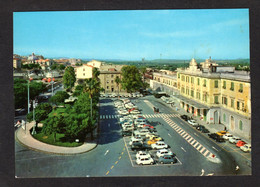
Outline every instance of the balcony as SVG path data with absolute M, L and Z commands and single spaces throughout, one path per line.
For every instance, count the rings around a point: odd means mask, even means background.
M 230 90 L 233 91 L 234 91 L 234 88 L 231 87 Z
M 243 90 L 241 89 L 237 90 L 241 93 L 243 93 Z
M 226 89 L 226 86 L 221 87 L 224 89 Z

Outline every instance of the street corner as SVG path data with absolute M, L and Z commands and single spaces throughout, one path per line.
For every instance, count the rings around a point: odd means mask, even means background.
M 212 156 L 208 156 L 207 158 L 210 162 L 217 163 L 221 163 L 221 160 L 215 155 L 210 155 Z

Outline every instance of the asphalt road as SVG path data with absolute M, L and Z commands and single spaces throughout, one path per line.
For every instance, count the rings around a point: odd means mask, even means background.
M 219 144 L 212 141 L 206 136 L 200 133 L 178 117 L 170 117 L 168 118 L 180 127 L 208 150 L 216 155 L 220 159 L 220 163 L 215 163 L 210 161 L 197 150 L 175 130 L 170 125 L 163 116 L 156 118 L 147 118 L 149 122 L 157 128 L 159 135 L 163 137 L 165 142 L 170 145 L 170 149 L 174 152 L 179 160 L 177 164 L 169 165 L 164 165 L 158 164 L 146 166 L 136 166 L 133 154 L 127 145 L 128 139 L 121 136 L 121 129 L 117 123 L 118 119 L 113 118 L 100 120 L 100 132 L 98 141 L 99 145 L 93 150 L 87 153 L 69 156 L 63 156 L 43 153 L 30 150 L 22 146 L 17 141 L 15 145 L 15 155 L 16 177 L 85 177 L 108 176 L 196 176 L 212 174 L 215 175 L 235 175 L 236 160 L 231 152 L 229 152 L 222 148 Z M 168 114 L 175 113 L 171 108 L 150 97 L 139 99 L 136 103 L 142 110 L 142 114 L 153 114 L 151 104 L 160 108 L 160 112 Z M 101 99 L 100 104 L 100 115 L 115 115 L 117 114 L 113 105 L 112 99 Z M 133 102 L 137 100 L 135 98 Z M 238 157 L 243 160 L 243 158 Z

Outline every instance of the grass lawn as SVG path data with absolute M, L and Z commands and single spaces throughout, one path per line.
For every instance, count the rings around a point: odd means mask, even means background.
M 53 145 L 67 147 L 75 147 L 79 146 L 83 144 L 83 142 L 78 142 L 80 143 L 74 142 L 70 142 L 65 140 L 64 135 L 65 134 L 61 134 L 57 133 L 56 136 L 56 142 L 54 142 L 54 138 L 53 134 L 47 136 L 45 135 L 41 132 L 39 133 L 38 133 L 32 136 L 36 139 L 42 142 Z

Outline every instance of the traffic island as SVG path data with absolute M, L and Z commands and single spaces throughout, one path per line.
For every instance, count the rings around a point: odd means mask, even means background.
M 220 159 L 215 156 L 217 155 L 212 154 L 212 155 L 207 157 L 208 160 L 214 163 L 221 163 L 221 160 Z
M 26 129 L 20 128 L 16 130 L 16 138 L 18 141 L 20 143 L 26 147 L 33 150 L 43 152 L 52 154 L 67 155 L 78 154 L 87 152 L 97 147 L 97 140 L 95 140 L 91 142 L 84 142 L 83 145 L 76 147 L 64 147 L 52 145 L 39 141 L 32 137 L 31 133 L 30 135 L 30 130 L 31 130 L 34 124 L 33 122 L 31 123 L 26 124 Z

